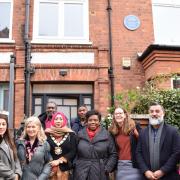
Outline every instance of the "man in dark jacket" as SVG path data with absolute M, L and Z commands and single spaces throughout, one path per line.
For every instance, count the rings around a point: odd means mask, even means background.
M 78 110 L 78 117 L 71 121 L 71 127 L 73 131 L 77 134 L 82 128 L 83 130 L 84 125 L 85 127 L 86 118 L 85 118 L 87 111 L 87 107 L 84 105 L 83 105 L 79 107 Z
M 57 111 L 57 107 L 56 103 L 51 101 L 52 102 L 48 102 L 46 105 L 46 111 L 38 116 L 39 120 L 40 119 L 43 129 L 49 128 L 51 125 L 51 121 L 53 114 Z
M 149 126 L 141 131 L 138 144 L 137 151 L 136 150 L 137 160 L 138 164 L 141 171 L 144 175 L 146 179 L 157 180 L 155 179 L 170 180 L 178 180 L 179 178 L 176 169 L 176 165 L 178 161 L 178 154 L 180 151 L 180 136 L 176 128 L 169 125 L 164 122 L 164 109 L 161 105 L 157 103 L 154 103 L 150 106 L 149 111 Z

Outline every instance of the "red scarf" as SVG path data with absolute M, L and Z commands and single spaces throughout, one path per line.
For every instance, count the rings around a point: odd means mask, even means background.
M 92 141 L 92 140 L 95 136 L 98 131 L 99 131 L 99 127 L 94 131 L 89 130 L 91 129 L 86 128 L 87 133 L 91 141 Z

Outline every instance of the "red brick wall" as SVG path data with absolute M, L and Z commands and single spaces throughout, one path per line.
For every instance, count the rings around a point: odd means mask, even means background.
M 110 82 L 108 76 L 108 67 L 109 63 L 108 52 L 109 45 L 108 44 L 109 37 L 108 36 L 108 23 L 107 4 L 107 0 L 89 0 L 89 28 L 91 45 L 37 45 L 32 45 L 32 52 L 72 52 L 76 51 L 91 52 L 95 53 L 95 65 L 65 65 L 67 64 L 53 66 L 41 65 L 35 65 L 35 74 L 32 75 L 31 82 L 41 82 L 52 81 L 56 83 L 65 82 L 84 82 L 84 81 L 93 83 L 94 87 L 94 107 L 99 110 L 104 114 L 106 113 L 106 109 L 110 104 Z M 112 17 L 112 52 L 114 69 L 115 93 L 119 92 L 121 90 L 143 85 L 144 79 L 144 71 L 141 63 L 137 59 L 137 53 L 144 51 L 148 45 L 153 42 L 153 35 L 151 1 L 149 0 L 136 0 L 132 1 L 120 0 L 111 1 L 112 9 L 111 13 Z M 15 125 L 17 128 L 24 115 L 23 108 L 24 110 L 24 51 L 23 37 L 25 14 L 25 1 L 14 0 L 14 7 L 13 30 L 13 38 L 16 42 L 14 46 L 10 45 L 5 49 L 14 50 L 16 57 L 15 92 L 15 102 L 14 100 L 15 108 Z M 131 14 L 135 15 L 140 19 L 141 23 L 140 27 L 134 31 L 130 31 L 125 28 L 123 24 L 124 17 Z M 31 40 L 32 39 L 33 21 L 33 10 L 34 0 L 30 0 L 30 30 L 29 34 Z M 4 66 L 0 65 L 0 73 L 4 75 L 0 77 L 0 81 L 8 81 L 8 65 Z M 127 57 L 131 59 L 131 66 L 130 70 L 126 70 L 122 69 L 122 57 Z M 59 68 L 68 68 L 68 75 L 64 77 L 59 76 Z M 0 47 L 0 51 L 2 51 L 1 45 Z
M 112 17 L 113 49 L 113 56 L 115 76 L 115 88 L 116 92 L 122 89 L 127 89 L 142 85 L 144 80 L 144 72 L 143 68 L 141 64 L 137 59 L 137 53 L 143 52 L 146 47 L 153 42 L 153 30 L 152 19 L 151 0 L 143 1 L 134 0 L 136 1 L 129 1 L 123 0 L 121 1 L 112 1 Z M 139 18 L 141 23 L 139 28 L 135 31 L 131 31 L 125 28 L 123 22 L 126 15 L 135 15 Z M 130 58 L 132 64 L 130 70 L 126 70 L 122 69 L 122 57 L 126 57 Z
M 177 51 L 161 51 L 153 50 L 142 62 L 142 64 L 144 68 L 145 72 L 145 80 L 151 79 L 152 78 L 158 75 L 163 74 L 180 73 L 180 53 Z M 159 85 L 159 87 L 166 89 L 172 88 L 171 87 L 171 79 L 164 81 L 163 80 Z

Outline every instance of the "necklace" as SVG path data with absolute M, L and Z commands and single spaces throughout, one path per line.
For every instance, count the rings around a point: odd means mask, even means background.
M 67 138 L 69 134 L 68 132 L 59 143 L 58 141 L 57 141 L 54 136 L 50 135 L 51 137 L 51 138 L 57 146 L 57 148 L 56 146 L 54 151 L 56 155 L 58 155 L 62 154 L 62 148 L 59 146 L 64 143 L 64 142 Z

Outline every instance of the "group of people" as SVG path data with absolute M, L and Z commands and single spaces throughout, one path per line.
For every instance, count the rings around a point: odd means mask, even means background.
M 0 114 L 0 180 L 65 180 L 109 180 L 109 174 L 115 171 L 115 180 L 141 180 L 145 179 L 154 180 L 160 179 L 165 180 L 179 180 L 180 178 L 177 172 L 177 165 L 180 160 L 180 136 L 176 128 L 165 123 L 164 118 L 165 113 L 163 107 L 157 103 L 152 104 L 149 108 L 149 124 L 146 128 L 142 129 L 139 124 L 130 118 L 126 110 L 120 107 L 115 109 L 111 126 L 107 130 L 101 126 L 101 114 L 95 110 L 88 111 L 85 105 L 78 107 L 78 117 L 69 124 L 65 115 L 61 112 L 57 112 L 57 106 L 53 101 L 47 104 L 46 112 L 37 117 L 33 116 L 26 119 L 23 132 L 14 144 L 8 128 L 8 117 L 4 114 Z

